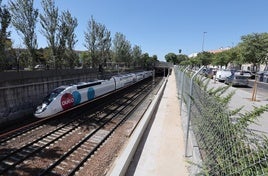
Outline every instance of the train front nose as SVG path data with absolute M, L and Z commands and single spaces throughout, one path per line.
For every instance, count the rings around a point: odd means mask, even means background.
M 47 108 L 47 104 L 43 103 L 37 107 L 34 115 L 37 117 L 40 117 L 41 113 L 43 113 Z

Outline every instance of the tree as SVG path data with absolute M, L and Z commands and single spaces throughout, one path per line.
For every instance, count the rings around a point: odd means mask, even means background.
M 75 63 L 78 59 L 78 57 L 74 51 L 74 47 L 77 42 L 76 36 L 74 32 L 76 27 L 77 27 L 78 23 L 76 18 L 71 16 L 71 13 L 68 11 L 64 11 L 62 15 L 62 23 L 64 23 L 66 28 L 67 29 L 62 29 L 67 31 L 65 31 L 66 37 L 65 35 L 66 41 L 66 45 L 67 51 L 66 49 L 67 65 L 71 68 L 73 68 L 75 64 Z
M 6 6 L 2 6 L 2 0 L 0 0 L 0 34 L 0 67 L 0 71 L 3 71 L 5 68 L 6 58 L 7 40 L 10 35 L 10 32 L 7 32 L 7 29 L 10 24 L 11 18 L 10 13 L 7 8 Z
M 26 46 L 31 58 L 31 67 L 33 68 L 35 64 L 36 58 L 37 38 L 35 31 L 35 29 L 37 21 L 38 14 L 38 10 L 33 7 L 33 4 L 34 0 L 17 0 L 15 1 L 9 1 L 10 9 L 12 16 L 12 21 L 11 19 L 12 24 L 18 31 L 22 38 L 25 45 Z
M 64 19 L 63 15 L 61 15 L 60 18 L 59 30 L 57 34 L 57 50 L 55 64 L 55 69 L 59 69 L 63 66 L 64 58 L 65 60 L 66 43 L 66 37 L 68 33 L 68 28 L 65 20 Z
M 42 62 L 45 66 L 46 64 L 47 69 L 50 68 L 50 65 L 53 65 L 48 63 L 54 63 L 54 60 L 51 60 L 52 58 L 51 59 L 52 53 L 51 54 L 52 51 L 50 47 L 46 47 L 41 51 L 43 52 L 42 55 L 43 59 L 42 57 Z
M 209 52 L 200 52 L 202 53 L 198 53 L 195 59 L 200 60 L 200 65 L 198 66 L 202 65 L 206 66 L 210 64 L 211 64 L 212 60 L 212 58 L 213 54 Z
M 147 62 L 150 58 L 149 54 L 147 53 L 142 54 L 142 58 L 141 56 L 142 62 L 142 66 L 143 68 L 147 67 Z
M 158 58 L 157 55 L 153 55 L 152 58 L 152 60 L 156 62 L 157 60 L 158 62 Z
M 195 57 L 191 58 L 190 59 L 190 64 L 188 64 L 192 66 L 190 67 L 196 67 L 194 66 L 200 67 L 201 64 L 202 66 L 202 61 L 199 59 L 201 58 Z
M 177 65 L 182 64 L 180 63 L 189 59 L 187 55 L 183 54 L 179 54 L 178 56 L 177 54 L 177 63 L 175 64 L 179 64 Z
M 108 31 L 104 25 L 100 25 L 100 34 L 99 38 L 100 42 L 99 48 L 100 46 L 100 53 L 101 63 L 105 63 L 103 64 L 106 65 L 107 60 L 111 58 L 110 57 L 111 53 L 110 55 L 111 42 L 110 31 Z
M 157 55 L 153 55 L 152 58 L 151 56 L 149 62 L 147 62 L 148 67 L 154 68 L 152 67 L 154 67 L 156 62 L 158 62 L 158 58 Z
M 178 64 L 177 65 L 186 60 L 189 59 L 187 55 L 181 54 L 177 55 L 174 53 L 170 53 L 166 55 L 165 58 L 167 62 L 170 62 L 174 64 Z
M 91 15 L 91 19 L 88 22 L 87 30 L 85 33 L 85 47 L 87 48 L 91 58 L 92 62 L 94 68 L 96 68 L 100 65 L 105 64 L 108 58 L 109 60 L 110 56 L 110 52 L 111 42 L 110 32 L 106 27 L 106 26 L 102 24 L 95 21 Z
M 90 67 L 92 65 L 92 61 L 90 57 L 89 52 L 82 52 L 80 56 L 82 64 L 82 67 L 85 68 Z
M 78 57 L 74 51 L 74 47 L 77 42 L 75 33 L 74 32 L 78 24 L 77 19 L 71 15 L 70 11 L 64 11 L 59 17 L 58 9 L 55 5 L 55 0 L 42 0 L 41 4 L 43 8 L 44 14 L 40 14 L 41 23 L 42 29 L 41 31 L 44 35 L 48 41 L 48 45 L 51 50 L 50 62 L 53 64 L 56 69 L 61 68 L 63 64 L 69 67 L 69 68 L 73 68 L 75 64 L 78 59 Z
M 132 53 L 131 54 L 133 59 L 134 65 L 135 66 L 141 66 L 142 64 L 141 60 L 142 52 L 141 48 L 139 46 L 135 45 L 132 50 Z
M 113 55 L 114 61 L 119 62 L 126 62 L 129 66 L 131 62 L 132 64 L 131 51 L 131 45 L 130 43 L 122 33 L 117 32 L 116 34 L 115 32 L 115 36 L 113 40 L 113 47 L 114 57 Z
M 151 69 L 154 67 L 156 62 L 158 62 L 158 60 L 157 55 L 153 55 L 151 58 L 148 53 L 144 53 L 143 55 L 142 53 L 141 59 L 142 63 L 142 67 L 144 68 Z
M 185 60 L 180 63 L 180 65 L 186 66 L 191 65 L 191 63 L 190 59 L 186 60 Z
M 78 57 L 74 51 L 74 47 L 77 41 L 76 38 L 76 34 L 75 36 L 74 31 L 78 24 L 76 18 L 72 17 L 69 11 L 64 11 L 60 17 L 59 23 L 59 29 L 57 35 L 57 50 L 55 67 L 56 69 L 60 68 L 64 65 L 70 67 L 68 68 L 73 68 L 76 62 L 77 63 L 78 61 Z
M 170 63 L 174 64 L 178 63 L 178 61 L 177 57 L 175 53 L 167 53 L 169 54 L 165 55 L 166 62 L 170 62 Z
M 247 63 L 251 63 L 255 66 L 259 65 L 257 64 L 265 63 L 267 62 L 268 44 L 268 33 L 255 33 L 251 34 L 245 35 L 241 37 L 242 42 L 239 45 L 242 51 L 242 55 L 243 61 Z
M 227 53 L 225 51 L 218 53 L 214 54 L 212 61 L 212 64 L 214 65 L 221 66 L 219 67 L 225 66 L 227 69 L 227 66 L 229 62 Z
M 7 48 L 7 40 L 10 35 L 10 32 L 7 32 L 7 28 L 9 27 L 11 19 L 11 16 L 9 11 L 6 6 L 1 6 L 2 0 L 0 0 L 0 34 L 0 71 L 4 70 L 6 61 L 6 52 L 5 52 Z
M 228 64 L 231 63 L 235 65 L 240 65 L 244 63 L 243 58 L 242 60 L 242 55 L 240 47 L 237 46 L 237 47 L 232 48 L 223 52 L 226 53 L 226 60 L 225 58 L 226 66 L 225 64 L 226 68 Z
M 55 5 L 55 1 L 53 0 L 42 0 L 41 3 L 44 13 L 39 15 L 40 17 L 40 22 L 42 27 L 41 32 L 45 37 L 47 39 L 48 45 L 51 51 L 50 54 L 52 54 L 48 57 L 50 57 L 49 61 L 54 64 L 55 64 L 56 55 L 57 51 L 57 44 L 58 46 L 57 39 L 57 35 L 59 22 L 59 18 L 58 9 Z

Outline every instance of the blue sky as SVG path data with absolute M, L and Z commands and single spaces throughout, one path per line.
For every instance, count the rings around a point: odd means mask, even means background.
M 125 35 L 127 40 L 129 40 L 132 46 L 137 45 L 141 47 L 143 53 L 147 52 L 150 56 L 157 55 L 159 60 L 164 61 L 164 56 L 171 52 L 178 54 L 179 49 L 182 49 L 182 53 L 188 55 L 202 50 L 203 37 L 204 35 L 204 51 L 213 50 L 223 47 L 231 47 L 237 45 L 240 41 L 241 36 L 254 33 L 268 32 L 268 0 L 200 0 L 107 0 L 56 0 L 56 4 L 60 11 L 69 10 L 78 20 L 78 26 L 76 30 L 78 42 L 75 48 L 78 50 L 87 50 L 84 46 L 84 33 L 86 30 L 88 21 L 92 15 L 97 22 L 104 24 L 111 33 L 112 39 L 115 33 L 119 32 Z M 40 33 L 39 24 L 37 28 L 38 42 L 38 47 L 43 47 L 47 46 L 46 40 Z M 15 31 L 11 28 L 12 34 L 11 38 L 15 43 L 15 47 L 24 45 Z M 35 0 L 35 6 L 41 11 L 40 0 Z M 2 4 L 7 4 L 4 0 Z

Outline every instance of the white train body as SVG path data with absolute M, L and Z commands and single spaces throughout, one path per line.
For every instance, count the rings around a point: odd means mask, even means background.
M 37 108 L 34 114 L 37 118 L 42 118 L 54 115 L 58 113 L 69 109 L 77 105 L 81 104 L 108 93 L 131 85 L 142 80 L 147 78 L 153 75 L 153 71 L 145 71 L 143 72 L 133 73 L 122 75 L 114 76 L 109 80 L 100 80 L 92 82 L 82 83 L 75 85 L 65 86 L 61 86 L 55 89 L 48 95 L 44 99 L 41 105 L 37 107 Z

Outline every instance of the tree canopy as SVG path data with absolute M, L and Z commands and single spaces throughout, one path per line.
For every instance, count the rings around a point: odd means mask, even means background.
M 34 67 L 36 59 L 37 40 L 36 31 L 35 33 L 38 14 L 38 9 L 35 9 L 33 5 L 34 1 L 35 0 L 17 0 L 15 1 L 9 1 L 10 8 L 12 17 L 11 20 L 12 24 L 18 31 L 21 35 L 24 43 L 27 48 L 31 58 L 31 66 Z
M 38 16 L 40 16 L 40 20 L 41 26 L 42 27 L 41 32 L 47 40 L 48 44 L 48 46 L 50 49 L 49 62 L 55 64 L 55 61 L 57 53 L 58 42 L 57 37 L 59 29 L 59 14 L 58 9 L 55 5 L 55 1 L 53 0 L 42 0 L 41 3 L 43 10 L 43 15 L 42 13 Z
M 40 62 L 51 66 L 57 69 L 63 66 L 71 68 L 77 65 L 82 65 L 96 68 L 100 65 L 106 65 L 108 61 L 118 62 L 122 62 L 129 66 L 147 66 L 158 59 L 156 55 L 151 56 L 147 53 L 142 53 L 141 47 L 137 45 L 132 45 L 125 35 L 117 31 L 112 39 L 111 33 L 104 24 L 98 22 L 91 16 L 86 27 L 84 45 L 87 49 L 86 53 L 79 56 L 80 52 L 75 51 L 75 46 L 77 42 L 75 30 L 78 25 L 78 20 L 67 10 L 60 13 L 55 4 L 55 0 L 40 0 L 42 8 L 41 14 L 33 5 L 35 0 L 10 0 L 7 7 L 1 4 L 3 0 L 0 0 L 0 71 L 4 70 L 4 67 L 12 63 L 12 65 L 22 62 L 24 66 L 33 66 Z M 204 52 L 198 53 L 196 57 L 190 59 L 187 55 L 181 54 L 182 49 L 179 49 L 179 53 L 177 54 L 171 52 L 165 55 L 166 61 L 175 64 L 188 64 L 196 66 L 203 65 L 227 66 L 228 64 L 241 65 L 245 63 L 252 64 L 256 66 L 260 64 L 267 64 L 268 60 L 268 33 L 265 32 L 261 33 L 254 33 L 241 36 L 241 40 L 239 44 L 230 49 L 218 53 Z M 7 32 L 10 22 L 21 37 L 28 52 L 21 50 L 13 50 L 9 32 Z M 37 35 L 35 31 L 38 31 L 36 27 L 39 21 L 41 25 L 41 33 L 47 40 L 47 47 L 38 49 Z
M 179 55 L 173 54 L 175 53 L 170 53 L 165 56 L 167 62 L 170 62 L 174 64 L 190 65 L 195 66 L 207 65 L 211 65 L 228 68 L 227 67 L 230 63 L 232 67 L 238 67 L 245 63 L 248 64 L 252 64 L 257 67 L 253 67 L 254 69 L 258 67 L 261 64 L 267 64 L 268 60 L 268 33 L 254 33 L 242 36 L 241 37 L 241 42 L 236 46 L 232 48 L 220 51 L 216 53 L 208 52 L 202 52 L 198 53 L 196 57 L 189 58 L 185 57 L 179 59 Z
M 128 65 L 132 62 L 131 53 L 131 46 L 130 42 L 126 39 L 126 36 L 119 32 L 117 32 L 113 40 L 113 51 L 114 55 L 113 56 L 113 60 L 119 62 L 124 62 L 128 64 Z
M 109 59 L 110 55 L 111 39 L 110 32 L 106 27 L 104 24 L 99 23 L 94 20 L 93 16 L 91 16 L 91 18 L 88 22 L 87 30 L 85 33 L 85 42 L 84 46 L 87 48 L 92 62 L 92 66 L 95 68 L 102 64 L 106 63 L 107 59 Z
M 241 48 L 241 52 L 243 61 L 247 63 L 251 63 L 255 65 L 256 65 L 259 63 L 265 63 L 267 62 L 268 46 L 268 33 L 255 33 L 251 34 L 245 35 L 241 37 L 241 43 L 239 43 L 239 47 Z
M 2 4 L 2 0 L 0 0 L 0 34 L 0 71 L 2 71 L 3 70 L 6 63 L 7 63 L 6 58 L 6 54 L 5 50 L 6 50 L 8 45 L 7 44 L 7 40 L 10 35 L 10 31 L 9 33 L 7 30 L 10 24 L 11 20 L 11 15 L 8 9 L 5 5 L 3 7 Z

